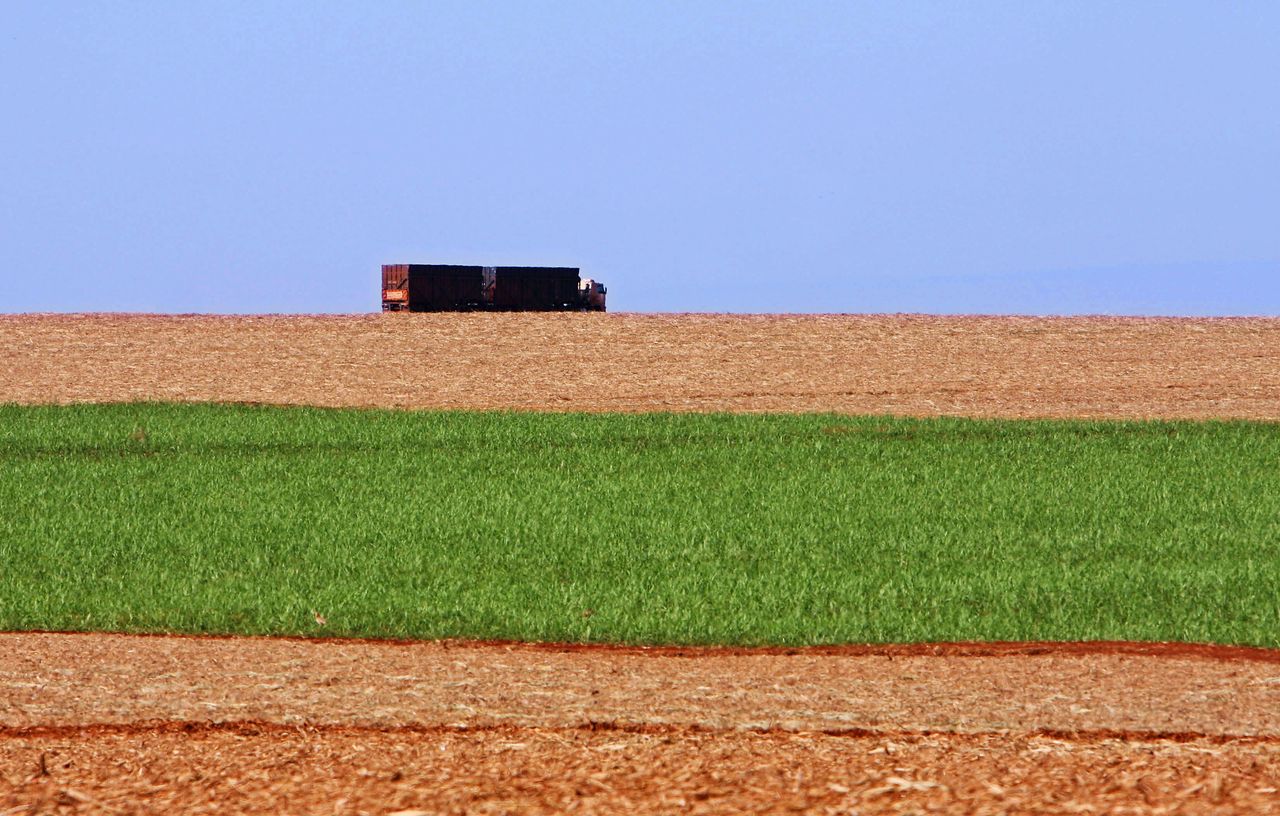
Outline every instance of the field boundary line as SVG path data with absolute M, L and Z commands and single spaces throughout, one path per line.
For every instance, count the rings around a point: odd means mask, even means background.
M 564 725 L 538 725 L 507 723 L 446 724 L 402 724 L 386 725 L 339 723 L 284 723 L 260 720 L 218 721 L 151 720 L 127 723 L 97 723 L 0 726 L 0 739 L 8 740 L 180 735 L 198 737 L 225 734 L 243 737 L 297 735 L 352 736 L 378 734 L 416 736 L 464 736 L 470 734 L 503 734 L 538 732 L 565 734 L 582 733 L 611 733 L 678 737 L 683 736 L 750 735 L 848 739 L 905 740 L 937 738 L 969 739 L 1010 738 L 1036 738 L 1085 743 L 1105 741 L 1280 745 L 1280 734 L 1244 734 L 1099 728 L 1087 729 L 1051 729 L 1047 728 L 962 730 L 919 728 L 882 729 L 857 727 L 822 729 L 803 729 L 767 726 L 717 727 L 700 724 L 650 723 L 618 721 L 593 721 Z
M 811 645 L 803 646 L 771 645 L 748 646 L 730 645 L 648 645 L 583 642 L 556 642 L 472 639 L 416 639 L 331 636 L 150 632 L 113 632 L 41 630 L 0 631 L 0 637 L 15 635 L 41 635 L 95 638 L 136 638 L 211 641 L 275 641 L 322 645 L 365 645 L 391 648 L 433 646 L 445 649 L 494 650 L 566 653 L 601 653 L 657 657 L 692 658 L 749 656 L 870 657 L 998 657 L 1111 655 L 1160 658 L 1188 658 L 1221 661 L 1280 663 L 1280 649 L 1254 646 L 1189 642 L 1108 640 L 1084 641 L 947 641 L 912 643 Z

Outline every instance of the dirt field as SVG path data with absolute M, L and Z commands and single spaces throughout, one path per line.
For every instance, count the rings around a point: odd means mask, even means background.
M 459 813 L 463 812 L 1176 813 L 1280 812 L 1280 652 L 1145 644 L 983 645 L 795 650 L 596 649 L 494 644 L 413 644 L 0 633 L 0 816 L 43 813 Z M 287 317 L 0 316 L 0 401 L 26 404 L 139 400 L 207 400 L 348 406 L 585 410 L 806 411 L 1019 417 L 1280 418 L 1280 320 L 1047 320 L 1016 318 L 643 316 L 610 314 Z
M 890 812 L 1229 812 L 1280 810 L 1280 652 L 1114 644 L 797 650 L 606 649 L 503 644 L 322 642 L 299 640 L 13 634 L 0 638 L 0 813 L 75 812 L 359 813 L 426 812 Z
M 233 401 L 316 405 L 577 410 L 804 411 L 1022 417 L 1224 417 L 1280 420 L 1280 319 L 1098 319 L 948 318 L 912 316 L 776 316 L 524 314 L 378 315 L 334 317 L 0 316 L 0 402 L 35 403 L 146 400 Z

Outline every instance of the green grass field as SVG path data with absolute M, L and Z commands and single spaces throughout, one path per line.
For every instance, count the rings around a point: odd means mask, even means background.
M 222 632 L 680 643 L 797 644 L 974 639 L 1146 639 L 1280 645 L 1280 426 L 1262 424 L 1028 422 L 791 416 L 601 415 L 393 412 L 148 404 L 0 409 L 0 629 Z

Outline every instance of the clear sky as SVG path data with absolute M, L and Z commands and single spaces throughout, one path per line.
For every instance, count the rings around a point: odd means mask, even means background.
M 0 311 L 357 312 L 378 308 L 378 265 L 389 262 L 576 265 L 610 285 L 610 309 L 644 311 L 1280 314 L 1280 2 L 687 2 L 69 3 L 28 1 L 5 4 L 0 31 Z

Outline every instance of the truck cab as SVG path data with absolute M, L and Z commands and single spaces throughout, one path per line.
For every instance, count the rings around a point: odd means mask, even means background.
M 579 285 L 579 290 L 582 307 L 589 311 L 606 311 L 606 301 L 607 287 L 602 283 L 588 278 L 582 280 Z

